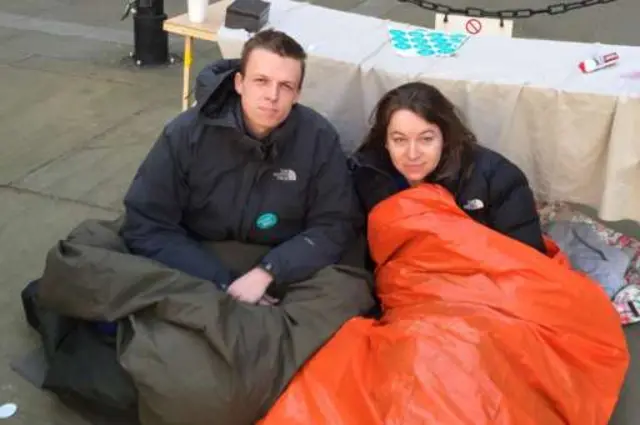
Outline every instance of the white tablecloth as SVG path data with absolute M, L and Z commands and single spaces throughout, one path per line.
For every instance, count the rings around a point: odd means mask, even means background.
M 640 221 L 640 80 L 624 76 L 640 69 L 640 47 L 614 46 L 496 37 L 471 37 L 454 58 L 407 58 L 396 54 L 386 38 L 389 21 L 287 0 L 272 0 L 269 25 L 286 32 L 295 38 L 307 49 L 309 60 L 301 102 L 314 108 L 331 120 L 341 134 L 345 150 L 350 153 L 360 142 L 368 127 L 368 120 L 375 103 L 384 92 L 407 81 L 420 80 L 436 85 L 457 105 L 481 143 L 502 153 L 520 166 L 527 175 L 538 196 L 544 199 L 578 202 L 595 207 L 604 220 L 632 219 Z M 604 53 L 616 50 L 622 58 L 616 67 L 585 75 L 578 70 L 578 62 L 597 53 Z M 250 35 L 242 30 L 223 28 L 219 31 L 219 46 L 224 57 L 238 57 L 243 44 Z

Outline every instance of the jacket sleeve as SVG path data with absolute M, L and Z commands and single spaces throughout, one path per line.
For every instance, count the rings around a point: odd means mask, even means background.
M 126 214 L 121 233 L 131 252 L 157 261 L 167 266 L 215 283 L 223 290 L 232 280 L 232 275 L 214 255 L 208 251 L 197 241 L 189 236 L 185 228 L 181 226 L 182 216 L 188 201 L 188 187 L 186 177 L 189 154 L 188 143 L 179 129 L 168 125 L 154 145 L 138 170 L 124 200 Z
M 324 155 L 318 155 L 319 159 L 309 189 L 306 222 L 306 229 L 298 235 L 274 248 L 263 258 L 262 265 L 274 275 L 276 284 L 290 283 L 306 279 L 324 267 L 338 263 L 347 250 L 355 245 L 364 225 L 361 212 L 347 165 L 347 159 L 341 148 L 337 134 L 333 133 L 332 137 L 319 141 L 320 146 L 326 147 Z
M 539 215 L 537 210 L 533 192 L 525 175 L 518 167 L 507 160 L 503 160 L 497 167 L 497 170 L 489 181 L 490 193 L 490 219 L 493 229 L 497 231 L 532 247 L 542 253 L 546 252 Z

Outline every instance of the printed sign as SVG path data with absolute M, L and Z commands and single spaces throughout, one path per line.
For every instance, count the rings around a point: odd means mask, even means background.
M 447 32 L 462 32 L 471 35 L 488 35 L 512 37 L 513 31 L 513 20 L 503 20 L 501 25 L 500 19 L 472 17 L 457 15 L 448 15 L 445 23 L 445 14 L 436 13 L 435 21 L 435 29 Z

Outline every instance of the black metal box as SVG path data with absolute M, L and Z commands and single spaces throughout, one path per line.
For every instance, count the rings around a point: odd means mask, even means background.
M 270 4 L 261 0 L 235 0 L 232 4 L 227 7 L 225 21 L 225 26 L 229 28 L 238 29 L 244 29 L 251 33 L 258 32 L 268 21 L 269 16 Z

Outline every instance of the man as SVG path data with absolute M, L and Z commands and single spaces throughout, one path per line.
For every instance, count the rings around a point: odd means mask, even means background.
M 197 106 L 183 113 L 167 125 L 139 169 L 125 198 L 126 218 L 121 233 L 131 251 L 192 275 L 211 281 L 236 299 L 249 303 L 272 303 L 276 301 L 264 294 L 270 285 L 286 285 L 309 277 L 322 268 L 338 262 L 357 236 L 362 220 L 337 132 L 328 121 L 310 108 L 297 104 L 304 77 L 306 53 L 297 42 L 282 32 L 268 30 L 258 33 L 245 44 L 240 60 L 219 61 L 200 75 L 206 79 L 206 86 L 199 89 Z M 241 276 L 235 276 L 220 260 L 202 246 L 201 242 L 230 240 L 272 246 L 270 250 L 253 269 Z

